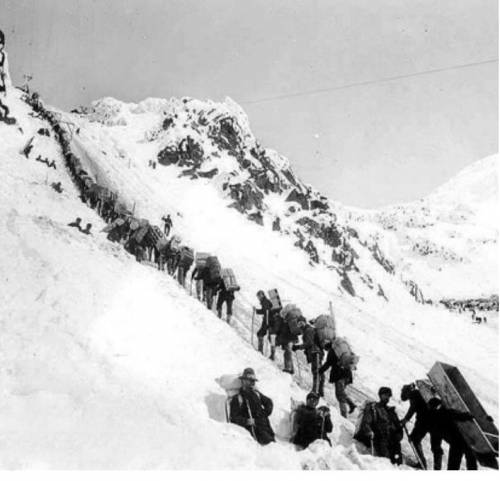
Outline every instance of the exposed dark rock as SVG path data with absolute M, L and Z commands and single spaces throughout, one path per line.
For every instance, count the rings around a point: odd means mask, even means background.
M 384 298 L 387 302 L 388 300 L 388 299 L 385 294 L 383 290 L 381 285 L 379 283 L 378 286 L 377 295 Z
M 387 259 L 385 258 L 379 248 L 378 244 L 374 244 L 373 246 L 368 249 L 372 252 L 374 258 L 384 269 L 387 273 L 394 274 L 395 270 L 395 266 Z
M 417 283 L 411 280 L 404 280 L 403 282 L 414 299 L 419 303 L 425 303 L 425 300 L 422 292 Z
M 356 292 L 355 291 L 351 281 L 347 273 L 346 272 L 342 272 L 342 276 L 341 283 L 342 288 L 352 296 L 356 296 Z
M 287 202 L 296 202 L 303 208 L 301 209 L 308 210 L 309 208 L 309 202 L 307 196 L 296 189 L 293 189 L 289 194 L 286 199 Z

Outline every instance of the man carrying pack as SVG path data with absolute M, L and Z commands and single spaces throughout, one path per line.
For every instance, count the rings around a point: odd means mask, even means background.
M 353 382 L 353 375 L 351 366 L 341 362 L 335 351 L 332 343 L 328 347 L 326 363 L 319 369 L 320 376 L 324 376 L 324 373 L 330 368 L 331 368 L 329 380 L 330 383 L 335 384 L 335 395 L 338 402 L 341 415 L 346 419 L 349 412 L 350 415 L 356 408 L 356 405 L 347 394 L 346 387 Z
M 275 436 L 269 421 L 269 417 L 273 410 L 273 403 L 271 399 L 265 396 L 256 389 L 255 385 L 257 381 L 253 368 L 245 368 L 240 378 L 242 386 L 237 394 L 231 398 L 230 405 L 230 422 L 240 425 L 249 431 L 254 439 L 262 445 L 266 445 L 275 441 Z
M 324 406 L 317 408 L 319 400 L 318 394 L 314 392 L 310 392 L 307 396 L 305 405 L 303 404 L 298 407 L 295 413 L 294 423 L 296 428 L 296 432 L 291 441 L 296 445 L 304 449 L 308 447 L 313 442 L 318 439 L 322 439 L 327 441 L 331 445 L 330 441 L 327 434 L 331 432 L 333 428 L 328 407 Z
M 443 439 L 449 444 L 448 463 L 447 470 L 460 470 L 461 462 L 465 453 L 466 465 L 467 470 L 478 470 L 476 457 L 470 447 L 468 446 L 456 425 L 456 421 L 465 421 L 472 420 L 473 416 L 467 412 L 460 412 L 452 409 L 448 409 L 444 407 L 441 400 L 437 398 L 433 398 L 428 402 L 429 410 L 429 421 L 431 441 L 431 449 L 433 453 L 434 461 L 434 470 L 441 470 L 443 451 L 441 447 Z
M 260 290 L 257 293 L 257 298 L 260 304 L 260 309 L 255 309 L 255 313 L 262 316 L 262 322 L 261 326 L 257 332 L 258 344 L 258 351 L 264 354 L 264 339 L 268 330 L 269 326 L 269 321 L 271 313 L 272 308 L 272 304 L 270 300 L 266 297 L 264 291 Z
M 390 399 L 392 395 L 392 390 L 387 387 L 381 387 L 378 392 L 379 397 L 379 401 L 370 403 L 366 406 L 363 415 L 362 426 L 357 439 L 368 445 L 372 450 L 372 454 L 390 459 L 392 464 L 400 465 L 402 463 L 401 446 L 401 442 L 403 435 L 401 425 L 394 407 L 388 405 Z
M 305 318 L 302 317 L 298 322 L 298 326 L 302 331 L 302 344 L 297 344 L 292 346 L 292 351 L 304 350 L 307 361 L 311 366 L 311 370 L 313 381 L 312 391 L 322 397 L 324 396 L 324 382 L 325 380 L 323 372 L 320 373 L 321 364 L 324 354 L 317 335 L 315 328 L 306 322 Z
M 429 410 L 427 405 L 420 392 L 412 382 L 412 384 L 404 385 L 401 391 L 401 401 L 409 401 L 410 405 L 408 411 L 401 421 L 403 426 L 412 419 L 413 416 L 416 415 L 416 420 L 412 431 L 408 436 L 409 440 L 413 445 L 418 456 L 419 457 L 424 469 L 427 469 L 427 465 L 424 453 L 423 452 L 421 442 L 430 430 L 429 415 Z
M 218 294 L 216 306 L 217 313 L 218 317 L 222 319 L 222 308 L 225 303 L 226 305 L 226 322 L 230 325 L 232 314 L 232 305 L 234 301 L 235 297 L 234 291 L 227 289 L 225 283 L 222 278 L 218 287 Z
M 173 224 L 170 214 L 169 213 L 166 217 L 164 216 L 163 215 L 162 220 L 164 223 L 164 233 L 167 238 L 169 234 Z
M 207 307 L 211 311 L 213 307 L 213 302 L 216 292 L 221 281 L 221 268 L 219 260 L 216 256 L 209 256 L 203 269 L 202 275 L 204 295 Z

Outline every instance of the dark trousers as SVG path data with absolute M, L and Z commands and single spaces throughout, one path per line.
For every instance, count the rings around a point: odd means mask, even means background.
M 340 379 L 335 382 L 335 395 L 338 402 L 341 415 L 345 418 L 347 418 L 348 411 L 347 409 L 348 407 L 353 408 L 355 405 L 353 401 L 349 397 L 346 392 L 346 379 Z
M 455 443 L 450 445 L 448 456 L 448 470 L 460 470 L 461 463 L 463 455 L 465 454 L 466 464 L 466 470 L 478 470 L 477 461 L 473 452 L 464 444 L 459 443 Z
M 319 369 L 321 365 L 322 358 L 321 353 L 314 353 L 310 355 L 311 363 L 311 370 L 313 382 L 312 391 L 316 393 L 322 397 L 324 396 L 324 387 L 325 379 L 324 374 L 319 374 Z
M 410 442 L 412 443 L 425 469 L 427 469 L 427 464 L 425 456 L 423 452 L 421 443 L 423 439 L 429 431 L 429 427 L 427 423 L 418 419 L 415 423 L 414 427 L 409 437 Z

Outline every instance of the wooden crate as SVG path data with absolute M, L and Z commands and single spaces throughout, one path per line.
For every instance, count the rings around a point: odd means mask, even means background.
M 195 256 L 195 260 L 196 268 L 200 269 L 204 268 L 206 264 L 207 258 L 211 256 L 211 254 L 210 253 L 202 252 L 197 252 Z
M 436 390 L 430 381 L 426 379 L 421 379 L 423 380 L 418 380 L 415 382 L 416 386 L 425 402 L 428 403 L 434 396 L 435 398 L 437 393 Z
M 457 426 L 468 445 L 474 452 L 480 464 L 487 467 L 498 469 L 498 462 L 496 458 L 498 454 L 498 430 L 492 421 L 488 419 L 488 415 L 457 367 L 441 362 L 436 362 L 428 374 L 431 381 L 446 407 L 463 412 L 470 412 L 475 420 L 467 421 L 456 421 Z
M 282 310 L 282 303 L 277 289 L 272 289 L 268 291 L 269 298 L 271 303 L 272 303 L 272 309 L 278 311 Z

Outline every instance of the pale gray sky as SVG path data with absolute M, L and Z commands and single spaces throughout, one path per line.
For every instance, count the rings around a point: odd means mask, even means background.
M 176 0 L 0 0 L 0 28 L 5 31 L 13 80 L 20 84 L 24 73 L 34 74 L 33 85 L 47 101 L 66 109 L 108 95 L 130 102 L 149 97 L 189 96 L 219 100 L 228 95 L 241 104 L 248 113 L 253 131 L 263 144 L 287 155 L 302 178 L 333 198 L 348 204 L 366 207 L 416 199 L 424 195 L 472 161 L 498 151 L 497 103 L 497 62 L 328 91 L 335 87 L 498 59 L 497 0 Z M 320 90 L 324 92 L 286 97 L 286 95 Z M 285 98 L 258 102 L 253 101 L 281 96 Z

